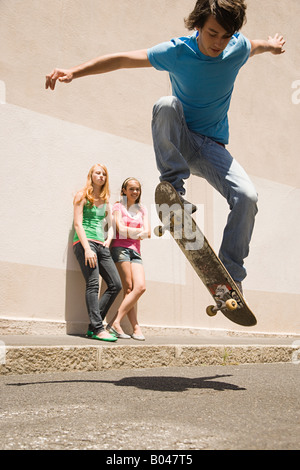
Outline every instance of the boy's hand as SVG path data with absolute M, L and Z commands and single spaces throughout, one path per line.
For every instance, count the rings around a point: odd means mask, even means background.
M 271 47 L 271 48 L 270 52 L 273 54 L 281 54 L 285 52 L 284 47 L 285 42 L 284 38 L 277 33 L 274 37 L 269 36 L 268 38 L 268 42 Z
M 56 81 L 58 80 L 61 82 L 68 83 L 72 81 L 73 79 L 73 74 L 70 70 L 64 69 L 54 69 L 50 74 L 46 76 L 45 88 L 48 89 L 49 87 L 52 91 L 53 90 L 55 89 Z

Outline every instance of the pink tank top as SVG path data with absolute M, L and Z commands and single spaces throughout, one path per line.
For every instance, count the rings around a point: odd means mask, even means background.
M 120 211 L 124 225 L 128 227 L 135 228 L 143 228 L 143 219 L 146 213 L 146 209 L 140 205 L 138 212 L 132 212 L 128 211 L 126 207 L 122 203 L 116 202 L 113 207 L 112 212 Z M 139 253 L 140 255 L 141 251 L 140 244 L 140 240 L 131 239 L 129 238 L 125 238 L 117 232 L 115 238 L 112 240 L 111 247 L 120 247 L 129 248 Z

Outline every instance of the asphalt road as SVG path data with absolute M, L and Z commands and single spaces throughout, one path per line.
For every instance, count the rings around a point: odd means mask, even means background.
M 119 370 L 84 373 L 70 373 L 0 376 L 1 403 L 0 422 L 0 449 L 5 450 L 115 450 L 170 450 L 174 451 L 217 450 L 300 450 L 300 365 L 289 364 L 266 364 L 178 368 L 168 368 L 133 370 Z

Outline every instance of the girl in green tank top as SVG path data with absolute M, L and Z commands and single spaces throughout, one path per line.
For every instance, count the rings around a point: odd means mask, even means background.
M 103 220 L 106 216 L 106 210 L 107 204 L 105 203 L 99 207 L 95 206 L 96 205 L 85 204 L 83 208 L 83 218 L 82 223 L 87 239 L 103 243 L 105 242 L 104 229 L 103 224 Z M 79 242 L 79 238 L 77 232 L 75 231 L 73 242 L 74 245 Z
M 109 186 L 107 169 L 104 165 L 96 164 L 89 171 L 85 187 L 76 194 L 74 200 L 74 223 L 75 233 L 73 241 L 73 248 L 86 282 L 86 301 L 90 322 L 87 335 L 94 339 L 105 341 L 116 341 L 116 337 L 106 331 L 103 324 L 103 320 L 122 287 L 119 275 L 111 256 L 109 246 L 113 237 L 112 217 L 109 201 Z M 107 289 L 99 299 L 99 278 L 101 274 L 107 285 Z M 108 232 L 104 232 L 104 224 L 108 225 Z

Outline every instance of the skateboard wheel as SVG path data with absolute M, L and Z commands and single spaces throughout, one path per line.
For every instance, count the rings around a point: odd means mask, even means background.
M 230 299 L 226 301 L 226 307 L 230 310 L 234 310 L 236 309 L 238 305 L 236 301 L 234 299 Z
M 156 236 L 159 237 L 163 236 L 165 232 L 165 230 L 163 226 L 156 226 L 153 231 Z
M 207 315 L 212 317 L 216 315 L 217 311 L 216 311 L 214 306 L 210 305 L 212 306 L 208 306 L 206 309 L 206 311 Z

